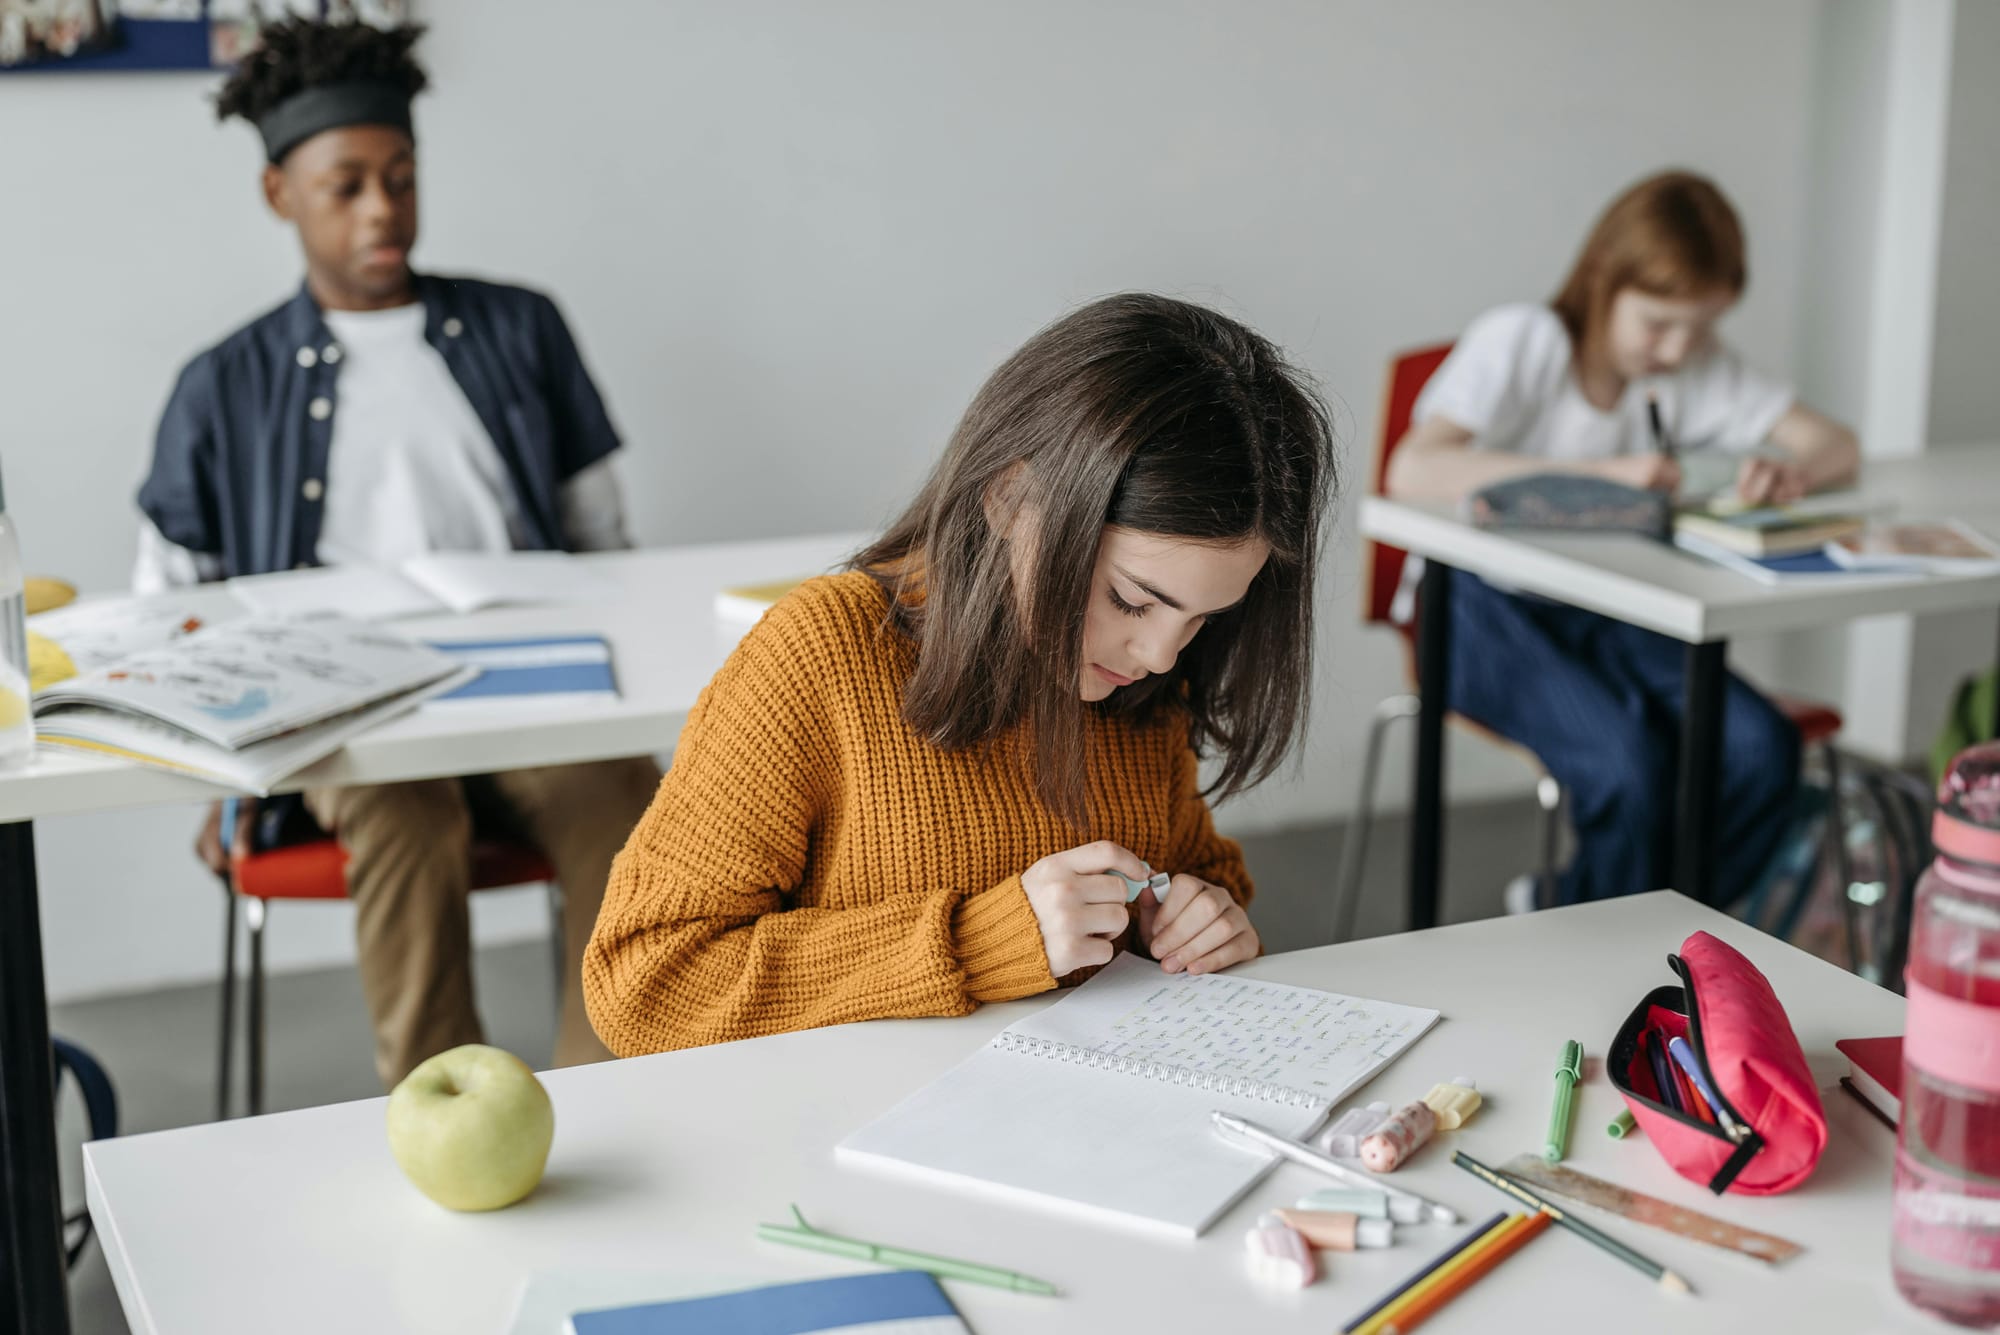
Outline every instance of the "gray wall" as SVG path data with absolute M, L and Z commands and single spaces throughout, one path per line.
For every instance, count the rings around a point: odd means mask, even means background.
M 1754 359 L 1783 375 L 1794 370 L 1806 208 L 1807 103 L 1820 7 L 1810 0 L 1689 0 L 1674 6 L 1577 0 L 1430 3 L 887 3 L 426 0 L 435 91 L 421 103 L 425 266 L 525 280 L 558 294 L 630 444 L 624 465 L 638 536 L 655 544 L 872 525 L 908 496 L 982 376 L 1031 330 L 1076 302 L 1121 288 L 1153 287 L 1222 305 L 1285 344 L 1327 384 L 1350 448 L 1349 500 L 1328 565 L 1315 728 L 1304 770 L 1221 813 L 1226 828 L 1328 818 L 1347 805 L 1366 707 L 1401 685 L 1403 658 L 1391 635 L 1356 626 L 1357 547 L 1350 520 L 1390 353 L 1455 333 L 1481 307 L 1552 291 L 1591 218 L 1623 183 L 1670 163 L 1711 172 L 1741 206 L 1753 241 L 1754 286 L 1727 331 Z M 253 135 L 210 123 L 201 76 L 0 78 L 0 176 L 17 206 L 0 210 L 0 251 L 12 259 L 0 313 L 1 459 L 31 565 L 101 589 L 126 578 L 135 517 L 130 501 L 172 373 L 192 351 L 285 296 L 299 278 L 292 240 L 259 206 Z M 41 831 L 51 992 L 68 997 L 212 971 L 215 897 L 186 855 L 195 813 L 182 809 L 47 822 Z M 277 915 L 278 963 L 343 955 L 345 910 L 302 908 Z M 1524 783 L 1516 762 L 1455 742 L 1455 794 L 1492 793 Z M 537 909 L 528 899 L 482 911 L 483 931 L 532 930 Z

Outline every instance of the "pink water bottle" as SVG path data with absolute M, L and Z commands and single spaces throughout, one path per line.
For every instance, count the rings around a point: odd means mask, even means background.
M 1898 1288 L 1912 1303 L 1952 1322 L 1981 1329 L 2000 1326 L 2000 742 L 1969 748 L 1954 760 L 1940 788 L 1932 836 L 1938 855 L 1920 879 L 1914 905 L 1906 981 L 1907 1013 L 1892 1236 L 1892 1263 Z

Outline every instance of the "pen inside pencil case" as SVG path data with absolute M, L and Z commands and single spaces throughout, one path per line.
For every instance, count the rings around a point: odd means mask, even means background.
M 1696 1030 L 1682 1006 L 1686 1004 L 1686 992 L 1679 987 L 1660 987 L 1649 995 L 1643 1007 L 1643 1021 L 1620 1035 L 1607 1062 L 1615 1083 L 1625 1092 L 1653 1106 L 1658 1113 L 1724 1142 L 1735 1141 L 1691 1081 L 1681 1074 L 1669 1052 L 1668 1041 L 1678 1037 L 1694 1042 Z M 1715 1086 L 1711 1073 L 1707 1083 Z

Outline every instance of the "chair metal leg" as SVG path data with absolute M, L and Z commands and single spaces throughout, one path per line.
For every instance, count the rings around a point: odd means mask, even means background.
M 550 931 L 552 974 L 555 1004 L 559 1013 L 565 989 L 567 957 L 564 918 L 565 896 L 560 882 L 552 877 L 545 885 L 551 927 Z
M 1860 974 L 1862 970 L 1859 918 L 1859 906 L 1853 897 L 1854 878 L 1841 799 L 1841 766 L 1838 748 L 1830 740 L 1822 745 L 1822 757 L 1827 778 L 1828 800 L 1823 829 L 1835 875 L 1845 933 L 1850 972 Z
M 249 978 L 247 1051 L 246 1056 L 248 1113 L 254 1116 L 263 1112 L 265 1037 L 264 1029 L 265 983 L 263 959 L 263 936 L 267 906 L 262 899 L 251 898 L 246 905 L 246 917 L 249 928 Z
M 1420 699 L 1412 693 L 1385 698 L 1373 709 L 1354 811 L 1351 815 L 1334 892 L 1333 942 L 1349 940 L 1358 903 L 1359 886 L 1372 825 L 1375 790 L 1385 736 L 1390 725 L 1399 720 L 1416 718 L 1420 711 Z
M 233 1050 L 235 1045 L 234 1010 L 236 978 L 237 897 L 230 883 L 224 880 L 222 887 L 225 907 L 224 920 L 223 963 L 220 995 L 217 1070 L 216 1120 L 226 1120 L 229 1115 Z
M 1536 908 L 1552 907 L 1555 901 L 1563 810 L 1566 794 L 1561 784 L 1551 775 L 1545 773 L 1537 780 L 1536 791 L 1537 800 L 1543 814 L 1541 866 L 1537 881 Z

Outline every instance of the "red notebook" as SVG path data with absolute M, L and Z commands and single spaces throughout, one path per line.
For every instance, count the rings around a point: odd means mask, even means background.
M 1848 1039 L 1835 1042 L 1836 1049 L 1848 1060 L 1851 1080 L 1857 1091 L 1893 1122 L 1899 1119 L 1902 1069 L 1902 1036 Z

